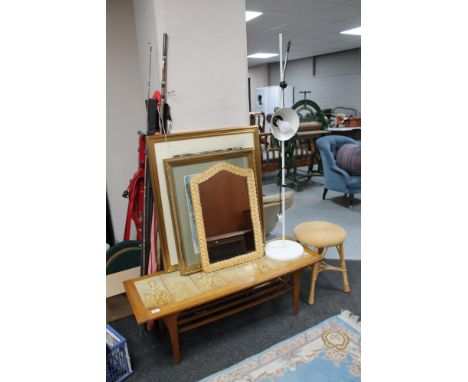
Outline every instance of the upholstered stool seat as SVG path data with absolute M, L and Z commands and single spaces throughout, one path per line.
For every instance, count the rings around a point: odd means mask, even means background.
M 350 290 L 348 282 L 347 273 L 344 255 L 344 242 L 347 237 L 346 231 L 338 225 L 324 221 L 312 221 L 302 223 L 295 227 L 294 231 L 297 241 L 308 246 L 312 246 L 316 248 L 319 254 L 325 257 L 327 249 L 331 247 L 336 247 L 340 258 L 340 267 L 336 267 L 326 264 L 323 260 L 314 265 L 312 271 L 312 276 L 309 300 L 309 305 L 314 303 L 315 286 L 318 275 L 321 271 L 330 270 L 343 272 L 344 292 L 349 292 Z

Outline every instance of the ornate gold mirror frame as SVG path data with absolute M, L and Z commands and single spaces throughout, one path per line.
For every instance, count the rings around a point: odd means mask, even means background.
M 263 256 L 264 252 L 264 247 L 257 192 L 254 171 L 251 169 L 246 169 L 240 168 L 225 162 L 221 162 L 211 167 L 203 173 L 195 176 L 190 180 L 190 184 L 195 222 L 199 244 L 200 254 L 202 269 L 206 272 L 212 272 L 221 269 L 257 259 Z M 247 178 L 246 179 L 250 209 L 252 228 L 254 238 L 255 250 L 244 254 L 238 255 L 229 259 L 211 263 L 208 253 L 208 247 L 205 230 L 205 226 L 199 188 L 199 185 L 222 171 L 226 171 L 232 174 Z M 226 195 L 226 203 L 229 203 L 229 199 L 233 195 Z

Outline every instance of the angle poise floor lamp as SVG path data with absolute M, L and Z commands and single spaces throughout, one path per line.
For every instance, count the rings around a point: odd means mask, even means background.
M 280 67 L 281 107 L 274 113 L 271 120 L 271 132 L 274 137 L 281 142 L 281 201 L 282 205 L 280 219 L 282 223 L 282 239 L 270 241 L 265 247 L 265 255 L 272 259 L 282 261 L 290 261 L 299 258 L 303 253 L 303 247 L 297 242 L 285 239 L 285 225 L 286 221 L 285 206 L 285 177 L 286 173 L 285 164 L 285 142 L 293 137 L 299 129 L 299 118 L 297 114 L 293 109 L 284 107 L 284 90 L 287 86 L 284 78 L 290 46 L 289 40 L 284 64 L 283 68 L 282 51 L 282 35 L 280 32 L 279 37 Z

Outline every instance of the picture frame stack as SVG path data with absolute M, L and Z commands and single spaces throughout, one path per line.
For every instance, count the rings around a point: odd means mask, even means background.
M 263 214 L 260 153 L 258 127 L 254 126 L 183 132 L 166 135 L 157 135 L 147 137 L 150 171 L 156 208 L 159 237 L 161 245 L 163 263 L 165 272 L 171 272 L 179 270 L 182 275 L 188 275 L 202 270 L 199 248 L 197 242 L 197 235 L 194 222 L 189 183 L 191 177 L 206 170 L 215 164 L 222 162 L 226 162 L 241 168 L 249 168 L 254 171 L 256 183 L 262 233 L 264 239 L 263 224 Z

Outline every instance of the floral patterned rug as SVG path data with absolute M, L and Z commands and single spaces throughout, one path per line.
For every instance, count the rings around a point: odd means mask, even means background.
M 285 382 L 307 381 L 322 382 L 351 382 L 360 381 L 360 341 L 361 337 L 360 330 L 360 323 L 357 316 L 353 316 L 349 311 L 343 311 L 340 315 L 334 316 L 307 330 L 276 345 L 229 368 L 205 378 L 200 382 L 257 382 L 264 381 L 274 382 L 278 381 Z

